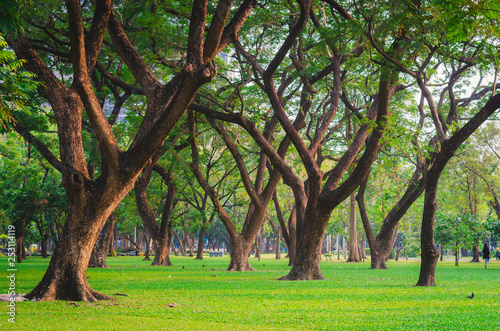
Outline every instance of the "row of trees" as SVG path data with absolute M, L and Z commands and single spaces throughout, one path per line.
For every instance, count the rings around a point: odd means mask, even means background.
M 438 184 L 446 166 L 468 137 L 500 107 L 500 97 L 495 93 L 498 50 L 498 4 L 492 0 L 479 4 L 467 1 L 443 2 L 317 1 L 273 2 L 252 0 L 184 3 L 176 1 L 94 2 L 68 0 L 31 7 L 12 1 L 2 6 L 2 16 L 7 18 L 2 30 L 9 45 L 28 70 L 37 76 L 39 101 L 33 97 L 31 107 L 11 111 L 9 126 L 40 152 L 48 169 L 55 169 L 61 174 L 67 205 L 62 233 L 44 278 L 26 298 L 46 300 L 60 299 L 92 301 L 109 298 L 91 288 L 86 279 L 86 269 L 102 229 L 112 229 L 117 207 L 133 188 L 138 212 L 154 243 L 156 265 L 168 265 L 170 219 L 197 216 L 200 220 L 200 239 L 215 218 L 222 222 L 230 239 L 231 259 L 228 270 L 252 270 L 248 258 L 256 237 L 269 217 L 268 208 L 273 207 L 288 249 L 292 268 L 284 280 L 324 279 L 320 269 L 321 247 L 329 222 L 350 197 L 351 229 L 356 229 L 354 209 L 357 203 L 371 253 L 372 268 L 384 268 L 402 218 L 422 195 L 423 201 L 421 224 L 421 271 L 417 285 L 434 286 L 438 252 L 434 239 L 434 225 L 438 202 Z M 384 167 L 395 168 L 392 178 L 395 194 L 389 200 L 380 182 Z M 384 192 L 384 204 L 373 214 L 368 201 L 377 189 Z M 287 223 L 283 210 L 289 191 L 293 196 Z M 351 231 L 350 252 L 357 252 L 355 232 Z M 159 183 L 167 189 L 152 197 Z M 494 184 L 490 181 L 491 192 L 496 198 Z

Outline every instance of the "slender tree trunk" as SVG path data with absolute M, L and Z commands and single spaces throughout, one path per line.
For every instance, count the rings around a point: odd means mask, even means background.
M 278 227 L 276 235 L 275 248 L 276 259 L 280 260 L 281 258 L 281 232 L 279 227 Z
M 356 195 L 354 191 L 350 196 L 350 223 L 349 238 L 350 236 L 349 245 L 349 253 L 348 257 L 347 262 L 352 262 L 359 263 L 361 260 L 359 255 L 359 251 L 357 237 L 357 228 L 356 205 Z
M 288 225 L 289 241 L 288 250 L 288 254 L 289 262 L 288 266 L 293 266 L 293 265 L 295 258 L 297 246 L 297 242 L 296 221 L 296 210 L 294 207 L 289 218 Z
M 202 226 L 200 230 L 198 242 L 198 246 L 196 260 L 203 260 L 203 249 L 204 241 L 206 230 L 204 226 Z
M 437 208 L 437 193 L 440 171 L 438 172 L 431 170 L 429 172 L 425 190 L 424 209 L 423 213 L 421 231 L 421 265 L 419 278 L 416 286 L 436 286 L 435 273 L 439 252 L 434 241 L 434 230 L 435 216 Z
M 259 258 L 258 259 L 260 262 L 261 254 L 261 241 L 262 239 L 260 234 L 261 232 L 259 231 L 257 236 L 255 238 L 255 258 Z
M 115 224 L 111 232 L 111 236 L 109 246 L 109 253 L 108 251 L 109 256 L 114 257 L 116 256 L 116 252 L 114 248 L 116 227 L 116 221 Z
M 46 234 L 42 236 L 41 241 L 41 250 L 42 258 L 48 258 L 47 247 L 49 236 Z
M 108 221 L 101 232 L 101 235 L 94 246 L 89 262 L 88 268 L 110 268 L 106 263 L 106 258 L 108 254 L 110 242 L 112 241 L 112 236 L 116 217 L 113 211 L 108 219 Z
M 144 229 L 143 234 L 143 239 L 145 243 L 145 256 L 143 260 L 146 261 L 151 261 L 150 254 L 150 249 L 151 241 L 147 234 L 146 229 Z
M 18 263 L 22 263 L 23 259 L 25 260 L 26 259 L 25 255 L 24 238 L 24 233 L 19 233 L 16 239 L 16 262 Z
M 178 231 L 173 231 L 174 236 L 178 242 L 179 244 L 179 248 L 180 252 L 183 257 L 186 257 L 187 255 L 186 249 L 184 243 L 185 238 L 182 240 L 180 240 L 179 236 L 177 232 Z

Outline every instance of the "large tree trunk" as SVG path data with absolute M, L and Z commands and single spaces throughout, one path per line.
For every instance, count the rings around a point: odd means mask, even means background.
M 167 240 L 165 237 L 165 240 L 154 241 L 153 239 L 155 248 L 155 253 L 153 261 L 151 265 L 154 266 L 172 266 L 172 264 L 169 257 L 169 249 Z
M 115 221 L 116 219 L 115 213 L 113 212 L 108 219 L 108 221 L 101 232 L 101 236 L 97 241 L 95 245 L 90 258 L 88 268 L 109 268 L 106 262 L 106 259 L 109 252 L 109 246 L 112 239 Z
M 293 265 L 288 275 L 280 278 L 279 280 L 318 280 L 325 279 L 321 272 L 320 267 L 322 242 L 325 235 L 326 227 L 323 225 L 328 222 L 330 214 L 327 212 L 320 214 L 320 210 L 316 210 L 311 214 L 305 216 L 308 217 L 316 217 L 317 222 L 306 224 L 302 221 L 297 227 L 297 243 Z
M 101 195 L 95 195 L 84 189 L 84 182 L 82 176 L 76 172 L 63 176 L 68 198 L 68 217 L 65 223 L 62 236 L 55 250 L 46 272 L 39 284 L 25 297 L 30 300 L 64 300 L 93 302 L 112 298 L 93 290 L 88 283 L 86 273 L 93 247 L 107 218 L 128 190 L 123 190 L 119 193 L 111 192 Z
M 252 243 L 247 242 L 237 237 L 235 238 L 231 237 L 231 246 L 230 259 L 230 263 L 227 270 L 230 271 L 254 271 L 256 270 L 249 265 L 248 258 L 249 254 L 252 247 Z

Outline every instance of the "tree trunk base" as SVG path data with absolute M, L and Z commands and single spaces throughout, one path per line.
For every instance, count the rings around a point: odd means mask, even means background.
M 370 269 L 380 270 L 384 269 L 388 269 L 386 262 L 384 258 L 380 259 L 373 259 L 373 257 L 372 256 L 371 265 Z
M 91 288 L 86 279 L 86 274 L 84 273 L 76 277 L 66 277 L 62 274 L 58 277 L 51 277 L 51 273 L 46 273 L 41 282 L 29 293 L 24 297 L 27 299 L 33 301 L 49 301 L 58 300 L 77 301 L 96 302 L 102 300 L 115 300 L 112 297 L 102 294 Z
M 154 266 L 172 266 L 172 264 L 169 258 L 169 256 L 163 257 L 160 256 L 160 254 L 156 254 L 153 261 L 151 265 Z
M 319 266 L 315 263 L 305 263 L 300 265 L 294 264 L 288 275 L 282 277 L 277 280 L 297 281 L 298 280 L 323 280 L 326 278 L 322 274 Z
M 256 270 L 252 267 L 250 265 L 248 261 L 240 263 L 235 263 L 231 262 L 227 270 L 228 271 L 254 271 Z
M 88 268 L 111 268 L 106 264 L 105 260 L 104 262 L 100 261 L 93 261 L 89 262 Z
M 301 272 L 292 270 L 289 274 L 278 279 L 279 280 L 295 281 L 304 280 L 322 280 L 326 279 L 319 270 L 317 271 L 307 271 Z

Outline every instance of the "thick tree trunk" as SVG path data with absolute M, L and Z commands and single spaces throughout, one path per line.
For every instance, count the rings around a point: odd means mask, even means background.
M 317 222 L 311 222 L 306 225 L 303 221 L 302 225 L 298 225 L 297 234 L 297 243 L 293 265 L 288 275 L 280 278 L 279 280 L 318 280 L 325 279 L 321 272 L 320 268 L 322 241 L 325 235 L 326 228 L 324 225 L 329 221 L 330 213 L 326 212 L 320 215 L 320 210 L 316 210 L 313 215 L 307 216 L 305 217 L 315 217 Z
M 55 250 L 46 272 L 39 284 L 25 297 L 30 300 L 65 300 L 94 302 L 100 300 L 113 299 L 108 296 L 100 293 L 91 288 L 87 280 L 86 273 L 92 251 L 96 241 L 106 220 L 127 191 L 115 192 L 108 192 L 105 199 L 98 195 L 93 195 L 84 189 L 83 177 L 77 173 L 71 173 L 62 177 L 67 189 L 69 212 L 63 230 L 63 234 L 75 234 L 62 236 Z M 114 199 L 109 200 L 112 195 Z
M 248 257 L 252 247 L 252 243 L 245 242 L 239 238 L 231 238 L 231 243 L 230 262 L 229 266 L 227 270 L 230 271 L 255 271 L 255 269 L 251 267 L 248 261 Z
M 172 266 L 172 264 L 169 258 L 169 249 L 167 239 L 162 240 L 157 240 L 159 241 L 154 240 L 155 252 L 154 258 L 152 264 L 150 265 L 155 266 Z
M 202 226 L 200 230 L 198 242 L 197 255 L 195 259 L 198 260 L 203 260 L 203 248 L 205 235 L 206 231 L 204 226 Z
M 106 262 L 107 254 L 108 256 L 110 242 L 112 241 L 113 230 L 116 217 L 114 213 L 111 214 L 101 233 L 100 237 L 97 241 L 95 245 L 90 258 L 88 268 L 109 268 Z

